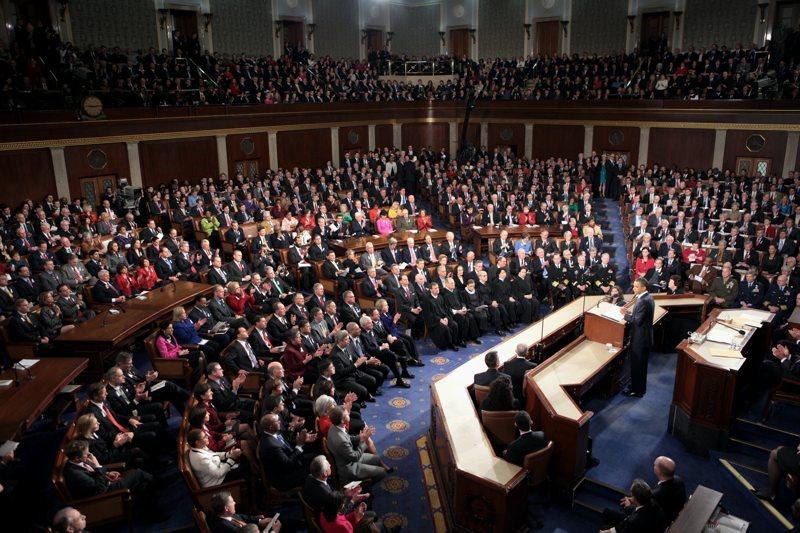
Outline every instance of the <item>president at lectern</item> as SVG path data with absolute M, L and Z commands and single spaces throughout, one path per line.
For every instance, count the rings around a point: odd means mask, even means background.
M 631 379 L 629 388 L 623 391 L 626 396 L 641 397 L 646 393 L 647 370 L 649 354 L 652 344 L 654 310 L 655 306 L 652 296 L 648 293 L 646 283 L 642 277 L 634 281 L 633 288 L 635 295 L 635 302 L 632 307 L 624 316 L 625 321 L 631 324 L 630 359 L 630 365 Z

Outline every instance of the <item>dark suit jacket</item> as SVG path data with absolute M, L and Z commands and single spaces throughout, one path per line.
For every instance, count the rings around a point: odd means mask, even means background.
M 209 284 L 216 285 L 225 285 L 230 279 L 230 275 L 225 268 L 219 268 L 224 274 L 222 274 L 212 267 L 208 271 L 208 275 L 207 279 Z
M 260 372 L 262 368 L 253 366 L 247 353 L 245 348 L 237 341 L 234 341 L 231 345 L 226 354 L 224 362 L 231 372 L 235 374 L 240 370 L 244 370 L 248 372 Z
M 24 278 L 18 278 L 15 284 L 15 289 L 19 298 L 25 299 L 32 303 L 36 303 L 41 290 L 39 283 L 32 277 L 29 277 L 30 283 L 22 280 Z
M 100 303 L 112 303 L 113 298 L 117 298 L 123 294 L 110 282 L 108 286 L 100 280 L 91 289 L 92 296 L 95 302 Z
M 339 315 L 342 321 L 345 325 L 351 322 L 358 322 L 362 313 L 362 311 L 360 307 L 357 303 L 353 304 L 353 308 L 346 304 L 342 303 L 339 307 Z
M 645 296 L 639 297 L 637 302 L 633 305 L 632 314 L 625 314 L 625 320 L 632 324 L 631 333 L 631 346 L 632 350 L 641 350 L 648 349 L 652 344 L 654 305 L 654 301 L 652 296 L 648 292 Z
M 275 315 L 267 322 L 267 330 L 270 338 L 279 343 L 282 343 L 286 341 L 290 327 L 289 319 L 285 316 L 283 317 L 284 321 L 283 323 L 276 315 Z
M 490 386 L 493 381 L 499 377 L 505 376 L 507 378 L 512 379 L 509 375 L 496 369 L 488 369 L 485 371 L 474 375 L 474 384 L 484 386 Z
M 525 456 L 533 452 L 541 449 L 547 446 L 548 441 L 542 431 L 532 431 L 520 436 L 508 445 L 505 451 L 504 456 L 507 461 L 522 466 L 524 461 Z
M 303 460 L 303 452 L 293 445 L 290 450 L 280 444 L 277 439 L 269 435 L 263 434 L 261 438 L 260 449 L 260 457 L 263 465 L 269 465 L 270 483 L 280 490 L 284 490 L 300 486 L 308 472 L 308 467 Z
M 234 533 L 241 530 L 241 528 L 233 522 L 222 518 L 218 516 L 211 516 L 207 519 L 207 523 L 212 533 Z M 236 513 L 234 516 L 237 520 L 249 524 L 258 524 L 258 517 Z
M 684 507 L 686 500 L 686 491 L 684 483 L 682 479 L 678 477 L 673 477 L 658 484 L 653 488 L 652 493 L 654 499 L 662 509 L 666 523 L 671 523 L 677 516 Z
M 522 403 L 523 393 L 523 382 L 524 376 L 527 371 L 536 367 L 536 364 L 519 357 L 513 357 L 502 366 L 503 372 L 510 376 L 515 397 Z
M 73 498 L 80 499 L 89 497 L 105 493 L 108 489 L 109 483 L 105 476 L 105 469 L 101 467 L 93 472 L 91 472 L 69 461 L 65 463 L 63 471 L 64 481 Z
M 29 321 L 23 320 L 19 313 L 14 312 L 11 317 L 9 324 L 9 330 L 12 340 L 17 341 L 38 342 L 42 336 L 42 332 L 39 324 L 38 317 L 29 313 L 27 316 Z
M 664 515 L 660 507 L 654 501 L 649 504 L 634 510 L 624 518 L 621 523 L 615 526 L 617 533 L 651 533 L 657 531 L 663 531 L 665 528 L 665 522 Z
M 212 390 L 214 401 L 219 411 L 231 411 L 235 409 L 237 397 L 235 392 L 233 392 L 231 385 L 225 377 L 221 377 L 219 381 L 209 380 L 207 382 Z

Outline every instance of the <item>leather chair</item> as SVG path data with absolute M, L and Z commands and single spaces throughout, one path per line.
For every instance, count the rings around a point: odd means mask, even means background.
M 193 506 L 192 509 L 192 513 L 195 524 L 199 533 L 211 533 L 210 527 L 208 525 L 205 514 L 202 510 L 200 510 Z
M 492 441 L 499 445 L 504 446 L 512 442 L 516 437 L 517 430 L 514 421 L 518 411 L 482 411 L 481 412 L 482 423 L 487 433 Z
M 523 466 L 528 474 L 528 485 L 531 487 L 538 487 L 547 481 L 550 462 L 552 457 L 553 449 L 554 445 L 553 441 L 549 441 L 546 447 L 526 455 L 524 459 Z
M 487 396 L 490 390 L 490 386 L 485 386 L 474 384 L 473 386 L 473 390 L 477 406 L 480 407 L 483 401 Z
M 160 378 L 166 379 L 179 382 L 185 389 L 192 390 L 192 369 L 187 358 L 180 357 L 172 359 L 161 357 L 156 346 L 156 342 L 159 332 L 157 331 L 145 338 L 144 343 L 147 353 L 153 367 L 159 374 Z
M 311 507 L 304 499 L 301 492 L 298 497 L 302 507 L 307 527 L 310 533 L 324 533 L 319 524 L 319 518 Z
M 786 403 L 800 407 L 800 380 L 785 376 L 781 380 L 770 392 L 761 417 L 764 421 L 768 420 L 775 403 Z

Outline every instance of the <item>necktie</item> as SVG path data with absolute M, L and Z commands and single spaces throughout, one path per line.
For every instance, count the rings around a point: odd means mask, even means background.
M 291 451 L 291 447 L 279 433 L 276 438 L 280 443 L 286 450 Z
M 102 405 L 103 412 L 107 418 L 118 431 L 124 433 L 128 432 L 128 430 L 118 422 L 106 404 Z

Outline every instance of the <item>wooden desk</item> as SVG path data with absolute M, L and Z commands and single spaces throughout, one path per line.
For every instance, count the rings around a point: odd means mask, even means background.
M 670 410 L 668 430 L 682 441 L 690 450 L 703 453 L 711 449 L 723 449 L 727 446 L 728 435 L 733 416 L 734 397 L 737 383 L 737 376 L 751 354 L 754 360 L 760 360 L 768 349 L 769 341 L 767 333 L 774 315 L 766 311 L 735 309 L 714 309 L 696 331 L 708 335 L 735 335 L 734 340 L 742 347 L 733 351 L 739 353 L 740 358 L 722 357 L 711 352 L 718 349 L 730 349 L 727 346 L 707 340 L 701 344 L 693 344 L 687 338 L 677 346 L 678 358 L 672 404 Z M 739 335 L 722 325 L 717 324 L 717 320 L 735 319 L 747 315 L 758 315 L 766 323 L 759 328 L 737 325 L 746 335 Z
M 485 370 L 483 354 L 474 357 L 431 386 L 432 409 L 429 435 L 432 445 L 432 460 L 440 485 L 450 529 L 466 531 L 515 531 L 525 525 L 525 514 L 515 511 L 525 508 L 525 470 L 495 455 L 493 448 L 484 431 L 469 390 L 475 374 Z M 489 349 L 498 351 L 501 364 L 511 358 L 518 343 L 535 344 L 544 339 L 546 344 L 555 342 L 577 326 L 583 309 L 583 300 L 576 300 L 547 316 L 543 322 L 537 322 Z M 587 297 L 587 306 L 596 305 L 601 296 Z
M 493 240 L 499 237 L 502 230 L 507 230 L 510 239 L 521 238 L 524 234 L 528 234 L 532 240 L 540 236 L 542 229 L 546 229 L 549 233 L 550 238 L 561 240 L 562 234 L 560 226 L 545 227 L 537 226 L 526 226 L 515 226 L 511 227 L 505 226 L 485 226 L 479 227 L 473 226 L 470 228 L 473 234 L 473 244 L 475 251 L 476 257 L 482 257 L 482 242 L 486 239 L 488 249 L 491 250 L 491 244 Z
M 120 306 L 125 311 L 114 316 L 106 310 L 84 323 L 60 335 L 56 340 L 56 345 L 71 354 L 88 357 L 90 361 L 89 370 L 90 374 L 97 376 L 104 371 L 104 359 L 111 351 L 122 348 L 133 342 L 138 334 L 157 320 L 169 316 L 175 307 L 191 303 L 198 295 L 210 293 L 212 285 L 183 281 L 179 281 L 174 284 L 167 286 L 165 290 L 155 289 L 147 293 L 146 298 L 142 300 L 135 298 L 128 300 Z
M 73 381 L 87 366 L 88 362 L 87 358 L 72 358 L 53 357 L 40 359 L 30 370 L 34 380 L 29 380 L 26 370 L 17 370 L 21 386 L 0 390 L 0 442 L 15 438 L 29 428 L 47 408 L 62 388 Z M 7 370 L 0 374 L 0 379 L 14 379 L 13 370 Z
M 553 480 L 558 487 L 569 491 L 585 472 L 589 437 L 589 422 L 594 413 L 582 409 L 579 404 L 580 397 L 602 382 L 609 393 L 613 393 L 620 373 L 624 366 L 626 347 L 615 341 L 610 349 L 606 348 L 607 339 L 602 341 L 580 337 L 528 373 L 525 383 L 527 402 L 526 407 L 532 418 L 537 429 L 541 429 L 555 443 L 552 462 Z M 703 306 L 708 299 L 690 294 L 664 299 L 673 306 Z M 655 302 L 654 323 L 658 322 L 668 313 L 661 305 L 662 297 L 654 295 Z M 591 334 L 587 323 L 586 334 Z
M 331 239 L 329 242 L 330 249 L 334 251 L 338 257 L 343 257 L 347 249 L 352 249 L 357 256 L 365 251 L 365 247 L 368 242 L 372 242 L 376 252 L 384 248 L 388 247 L 389 239 L 393 237 L 397 240 L 398 250 L 404 247 L 408 238 L 414 238 L 415 244 L 417 246 L 424 244 L 426 235 L 430 235 L 434 243 L 439 243 L 446 240 L 446 234 L 448 230 L 435 229 L 431 231 L 409 231 L 395 232 L 387 236 L 375 235 L 360 237 L 353 237 L 343 240 L 339 239 L 337 240 Z

